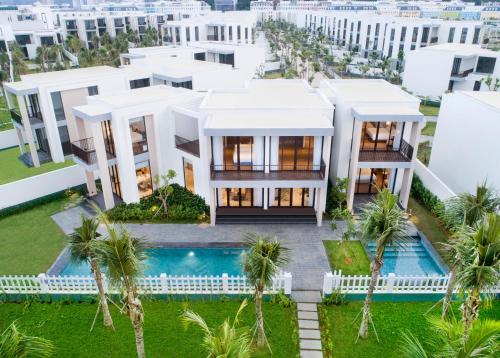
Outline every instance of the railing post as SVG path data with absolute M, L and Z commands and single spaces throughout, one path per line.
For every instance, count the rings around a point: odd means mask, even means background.
M 333 291 L 333 276 L 332 272 L 328 272 L 324 274 L 323 285 L 323 290 L 322 288 L 323 294 L 323 296 L 325 296 L 332 293 Z
M 42 273 L 38 275 L 38 281 L 40 288 L 40 293 L 43 294 L 49 293 L 49 286 L 47 285 L 46 278 L 46 274 Z
M 292 288 L 292 274 L 289 272 L 285 272 L 283 276 L 284 280 L 284 293 L 287 294 L 291 294 Z
M 160 276 L 160 278 L 161 292 L 166 294 L 167 292 L 168 294 L 168 290 L 167 277 L 166 273 L 161 273 Z
M 223 293 L 228 293 L 229 291 L 228 279 L 228 275 L 227 273 L 223 273 L 222 276 L 222 285 Z
M 390 273 L 389 272 L 387 281 L 387 285 L 386 289 L 388 293 L 392 293 L 393 292 L 396 279 L 396 277 L 395 273 Z

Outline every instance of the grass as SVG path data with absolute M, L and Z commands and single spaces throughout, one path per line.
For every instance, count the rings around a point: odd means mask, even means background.
M 438 252 L 443 256 L 444 251 L 441 243 L 446 243 L 448 240 L 448 233 L 440 223 L 431 212 L 430 212 L 422 205 L 414 199 L 410 198 L 409 200 L 408 209 L 411 210 L 412 215 L 410 219 L 417 227 L 429 240 Z
M 7 105 L 6 101 L 5 96 L 0 96 L 0 131 L 8 130 L 13 128 L 10 112 Z
M 282 78 L 282 76 L 281 72 L 269 72 L 271 73 L 267 73 L 264 75 L 264 79 L 277 79 Z
M 424 165 L 428 166 L 432 149 L 432 145 L 431 147 L 429 140 L 424 142 L 420 142 L 418 148 L 417 157 Z
M 398 358 L 403 356 L 398 350 L 400 346 L 401 332 L 408 329 L 426 345 L 433 334 L 427 323 L 425 316 L 426 311 L 431 308 L 434 302 L 373 302 L 371 311 L 375 327 L 381 342 L 377 342 L 371 326 L 368 339 L 360 339 L 356 342 L 359 320 L 355 325 L 351 324 L 362 308 L 362 302 L 358 301 L 339 306 L 322 306 L 321 311 L 322 328 L 328 327 L 328 336 L 333 352 L 329 352 L 325 357 L 371 357 Z M 480 313 L 482 317 L 500 320 L 500 301 L 495 301 L 491 309 L 487 310 L 483 308 Z M 431 314 L 440 315 L 440 307 L 437 307 Z M 455 305 L 455 316 L 459 317 L 458 305 Z
M 49 162 L 44 164 L 37 168 L 30 168 L 28 167 L 18 159 L 20 152 L 18 147 L 14 147 L 8 149 L 0 150 L 0 164 L 2 169 L 0 172 L 0 185 L 37 175 L 41 174 L 73 165 L 74 165 L 74 162 L 70 160 L 60 163 Z
M 19 319 L 18 323 L 26 333 L 52 340 L 56 347 L 55 357 L 136 357 L 134 334 L 130 321 L 125 315 L 120 315 L 115 307 L 111 307 L 111 313 L 114 321 L 115 331 L 103 328 L 100 317 L 93 332 L 89 332 L 97 305 L 88 303 L 73 303 L 65 305 L 60 303 L 44 304 L 40 303 L 24 304 L 7 303 L 0 306 L 0 333 L 15 319 Z M 233 318 L 240 304 L 235 301 L 222 302 L 216 299 L 212 302 L 144 302 L 145 319 L 144 326 L 145 350 L 148 357 L 172 357 L 195 358 L 207 356 L 202 347 L 202 336 L 199 328 L 191 325 L 186 331 L 178 317 L 186 307 L 198 313 L 206 320 L 210 327 L 218 326 L 227 317 Z M 269 342 L 273 351 L 272 358 L 298 357 L 296 313 L 294 308 L 281 308 L 278 304 L 265 303 L 263 307 Z M 252 327 L 254 323 L 254 306 L 250 303 L 242 313 L 242 325 Z M 272 357 L 266 349 L 255 352 L 251 357 Z
M 420 112 L 425 116 L 438 116 L 439 114 L 439 107 L 437 107 L 421 104 L 420 107 Z
M 437 123 L 438 122 L 427 122 L 425 127 L 422 129 L 421 134 L 423 135 L 430 136 L 434 136 L 435 134 Z
M 370 274 L 370 261 L 362 245 L 359 241 L 348 241 L 342 243 L 338 241 L 323 241 L 332 270 L 342 270 L 342 273 L 346 275 L 366 275 Z
M 63 209 L 68 202 L 68 199 L 58 199 L 35 208 L 27 210 L 21 213 L 8 216 L 0 219 L 0 275 L 9 274 L 38 274 L 46 271 L 55 260 L 60 252 L 65 246 L 64 234 L 53 221 L 50 216 Z

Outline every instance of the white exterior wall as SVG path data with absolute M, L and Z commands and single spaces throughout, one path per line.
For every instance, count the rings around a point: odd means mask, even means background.
M 467 192 L 474 193 L 477 185 L 487 180 L 488 185 L 500 190 L 500 162 L 499 158 L 500 146 L 498 139 L 498 133 L 500 133 L 500 110 L 461 92 L 456 93 L 444 95 L 441 107 L 429 165 L 429 169 L 433 172 L 456 193 Z

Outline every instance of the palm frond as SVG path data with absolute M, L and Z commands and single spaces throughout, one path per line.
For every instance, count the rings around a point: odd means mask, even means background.
M 406 357 L 419 358 L 427 358 L 430 356 L 426 352 L 418 338 L 415 337 L 412 333 L 408 331 L 409 332 L 401 332 L 401 341 L 400 350 L 402 354 Z
M 32 357 L 43 358 L 52 356 L 55 349 L 53 344 L 51 341 L 38 337 L 26 335 L 19 331 L 14 321 L 0 336 L 0 357 L 5 358 L 17 358 Z

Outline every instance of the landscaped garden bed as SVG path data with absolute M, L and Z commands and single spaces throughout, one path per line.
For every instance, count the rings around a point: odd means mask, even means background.
M 425 344 L 434 333 L 426 320 L 426 312 L 433 306 L 435 302 L 373 302 L 371 310 L 374 324 L 381 342 L 377 342 L 371 326 L 368 339 L 357 339 L 359 320 L 354 324 L 352 324 L 361 309 L 363 302 L 357 301 L 335 306 L 321 306 L 320 312 L 323 346 L 327 351 L 325 357 L 402 357 L 400 350 L 401 344 L 401 334 L 407 330 L 417 337 Z M 490 310 L 481 309 L 481 317 L 500 320 L 500 301 L 494 301 Z M 439 315 L 441 306 L 438 305 L 429 315 Z M 460 318 L 459 305 L 454 305 L 455 317 Z
M 324 244 L 332 271 L 337 270 L 342 270 L 342 275 L 366 275 L 370 274 L 370 261 L 360 241 L 324 241 Z
M 18 304 L 12 303 L 0 304 L 0 333 L 15 319 L 24 332 L 51 340 L 57 349 L 54 357 L 136 357 L 134 334 L 128 317 L 119 313 L 115 307 L 111 306 L 111 313 L 114 321 L 115 331 L 102 327 L 102 317 L 98 318 L 93 332 L 89 332 L 97 308 L 97 304 L 83 303 L 70 303 L 66 301 L 55 301 L 51 304 L 28 301 Z M 145 299 L 143 304 L 145 313 L 144 328 L 145 349 L 148 357 L 173 357 L 194 358 L 205 357 L 206 353 L 202 346 L 202 333 L 198 327 L 190 326 L 186 331 L 179 317 L 185 309 L 190 309 L 199 314 L 205 319 L 210 327 L 215 327 L 222 323 L 225 318 L 234 316 L 240 305 L 239 301 L 222 301 L 214 297 L 213 301 L 170 302 L 162 301 L 149 301 Z M 263 307 L 268 339 L 273 352 L 272 356 L 265 348 L 257 352 L 251 357 L 298 357 L 298 335 L 295 308 L 283 308 L 276 303 L 265 303 Z M 252 327 L 255 322 L 254 306 L 251 302 L 242 313 L 240 326 Z

